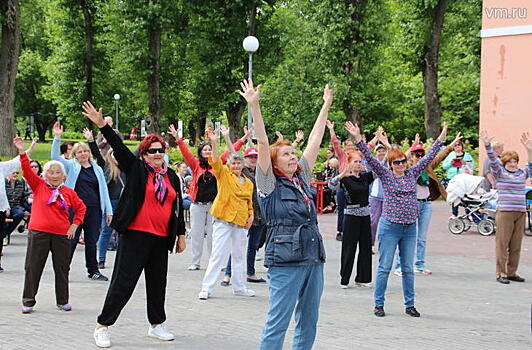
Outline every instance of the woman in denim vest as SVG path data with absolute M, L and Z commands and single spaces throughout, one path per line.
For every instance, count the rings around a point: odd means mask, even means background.
M 296 325 L 293 343 L 293 349 L 311 349 L 315 338 L 320 300 L 323 288 L 323 264 L 325 260 L 325 252 L 321 235 L 318 229 L 315 206 L 311 198 L 309 184 L 312 173 L 324 132 L 329 109 L 332 103 L 332 91 L 326 85 L 323 96 L 324 103 L 309 137 L 308 145 L 300 160 L 296 157 L 292 143 L 285 141 L 277 141 L 270 148 L 259 104 L 260 86 L 255 89 L 251 80 L 241 82 L 242 91 L 239 93 L 246 99 L 252 111 L 255 133 L 258 144 L 258 165 L 256 180 L 260 206 L 267 225 L 267 238 L 265 252 L 265 266 L 269 268 L 269 311 L 261 338 L 260 349 L 267 350 L 282 349 L 286 331 L 295 308 Z

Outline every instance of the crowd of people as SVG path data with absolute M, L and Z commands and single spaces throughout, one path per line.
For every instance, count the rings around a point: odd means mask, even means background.
M 414 274 L 432 275 L 426 263 L 426 246 L 433 201 L 447 196 L 445 187 L 457 174 L 472 174 L 475 168 L 472 156 L 465 151 L 460 132 L 446 147 L 447 124 L 429 149 L 416 135 L 410 148 L 404 153 L 398 145 L 390 144 L 387 133 L 379 126 L 369 143 L 356 123 L 347 122 L 344 127 L 350 138 L 341 143 L 327 114 L 334 100 L 329 85 L 323 89 L 323 104 L 300 157 L 296 156 L 296 148 L 303 138 L 303 131 L 296 132 L 296 141 L 290 142 L 277 132 L 277 141 L 269 142 L 260 107 L 260 86 L 254 87 L 252 80 L 244 80 L 239 92 L 252 110 L 253 130 L 244 129 L 244 136 L 233 143 L 228 129 L 221 125 L 220 132 L 229 150 L 221 152 L 217 134 L 208 128 L 194 155 L 173 124 L 168 130 L 185 160 L 170 165 L 168 140 L 157 134 L 147 135 L 133 152 L 124 144 L 122 135 L 112 127 L 112 121 L 88 101 L 82 104 L 82 113 L 100 130 L 95 139 L 90 129 L 82 130 L 87 142 L 61 142 L 63 127 L 57 122 L 53 127 L 52 160 L 43 165 L 29 158 L 36 145 L 35 141 L 25 152 L 25 142 L 18 136 L 12 141 L 20 156 L 0 164 L 0 173 L 6 180 L 0 182 L 0 237 L 10 234 L 29 215 L 22 312 L 30 315 L 33 311 L 40 280 L 48 255 L 52 253 L 57 308 L 62 311 L 72 310 L 69 300 L 69 267 L 78 244 L 83 239 L 87 274 L 90 280 L 105 281 L 106 252 L 113 243 L 118 246 L 108 291 L 94 330 L 95 344 L 103 348 L 112 346 L 108 328 L 114 324 L 133 293 L 142 272 L 145 276 L 149 336 L 162 340 L 174 340 L 174 335 L 166 328 L 165 302 L 169 252 L 181 253 L 186 249 L 185 236 L 190 235 L 191 251 L 190 271 L 202 270 L 202 256 L 205 249 L 209 260 L 197 295 L 200 300 L 210 299 L 216 285 L 231 286 L 235 296 L 252 297 L 256 294 L 248 284 L 268 283 L 269 307 L 259 345 L 259 349 L 281 349 L 293 313 L 296 321 L 293 349 L 311 349 L 315 339 L 324 278 L 325 249 L 319 228 L 312 179 L 317 178 L 329 184 L 323 193 L 325 212 L 337 212 L 336 238 L 342 244 L 339 273 L 340 288 L 349 288 L 356 258 L 355 286 L 374 289 L 374 315 L 383 318 L 386 288 L 391 271 L 402 278 L 405 313 L 413 317 L 421 316 L 415 305 Z M 519 155 L 514 151 L 503 151 L 501 142 L 495 144 L 485 131 L 480 134 L 487 154 L 484 186 L 497 190 L 496 280 L 502 284 L 525 281 L 517 272 L 525 221 L 525 183 L 532 175 L 532 137 L 525 132 L 520 139 L 528 154 L 528 167 L 519 169 Z M 326 150 L 327 158 L 320 173 L 313 173 L 326 128 L 330 133 L 332 147 Z M 267 279 L 255 273 L 256 252 L 264 246 L 264 265 L 268 268 Z M 378 253 L 378 265 L 373 279 L 372 255 Z M 440 180 L 434 170 L 441 164 L 446 177 Z M 452 216 L 458 215 L 458 207 L 452 206 Z M 250 139 L 253 132 L 257 145 Z

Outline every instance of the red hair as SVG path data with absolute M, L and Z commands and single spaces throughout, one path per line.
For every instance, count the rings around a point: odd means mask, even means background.
M 146 154 L 148 149 L 153 143 L 157 142 L 161 143 L 162 147 L 166 150 L 166 143 L 162 136 L 155 134 L 149 134 L 142 140 L 138 147 L 139 154 L 142 155 Z
M 278 154 L 280 148 L 284 146 L 288 146 L 293 147 L 291 142 L 290 142 L 286 140 L 277 140 L 275 143 L 270 146 L 270 155 L 272 166 L 273 171 L 275 175 L 279 176 L 283 176 L 287 177 L 286 174 L 277 169 L 275 165 Z M 296 172 L 297 173 L 301 172 L 301 170 L 298 165 Z
M 405 153 L 398 149 L 393 149 L 389 151 L 388 154 L 387 158 L 390 166 L 391 166 L 393 161 L 399 158 L 407 158 L 405 154 Z
M 355 151 L 347 154 L 347 161 L 350 162 L 352 161 L 355 155 L 358 155 L 362 161 L 364 159 L 363 154 L 359 151 Z

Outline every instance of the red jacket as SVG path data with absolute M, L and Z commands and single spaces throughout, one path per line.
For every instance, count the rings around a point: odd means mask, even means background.
M 191 168 L 192 172 L 193 180 L 190 189 L 190 195 L 192 202 L 195 202 L 198 189 L 197 183 L 199 178 L 207 171 L 211 172 L 214 176 L 212 169 L 208 169 L 202 168 L 199 164 L 199 159 L 193 155 L 189 149 L 185 144 L 183 139 L 180 139 L 176 142 L 183 156 L 185 163 Z M 238 140 L 233 145 L 236 152 L 244 145 L 244 141 Z M 227 149 L 220 157 L 225 165 L 227 156 L 229 155 L 229 151 Z
M 66 235 L 68 230 L 71 225 L 69 219 L 69 211 L 63 209 L 58 201 L 51 204 L 47 204 L 53 190 L 47 186 L 43 178 L 39 177 L 31 170 L 30 163 L 27 155 L 23 153 L 20 158 L 23 175 L 31 189 L 33 193 L 34 199 L 32 205 L 32 210 L 30 220 L 28 227 L 29 229 L 53 234 Z M 86 207 L 83 202 L 78 196 L 73 189 L 63 186 L 59 191 L 63 196 L 69 208 L 73 208 L 75 215 L 73 220 L 73 224 L 82 225 L 86 211 Z

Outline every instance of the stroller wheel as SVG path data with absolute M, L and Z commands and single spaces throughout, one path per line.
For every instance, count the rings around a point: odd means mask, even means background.
M 463 232 L 464 232 L 466 225 L 463 220 L 457 218 L 455 219 L 451 219 L 448 224 L 449 231 L 454 234 L 460 234 Z
M 463 218 L 465 219 L 461 219 L 464 224 L 464 231 L 468 231 L 473 225 L 473 223 L 467 218 Z
M 23 233 L 25 230 L 25 226 L 23 225 L 21 225 L 17 227 L 17 230 L 19 233 Z
M 485 236 L 489 236 L 495 232 L 495 226 L 493 222 L 491 220 L 487 219 L 482 219 L 478 224 L 478 231 L 481 235 Z

